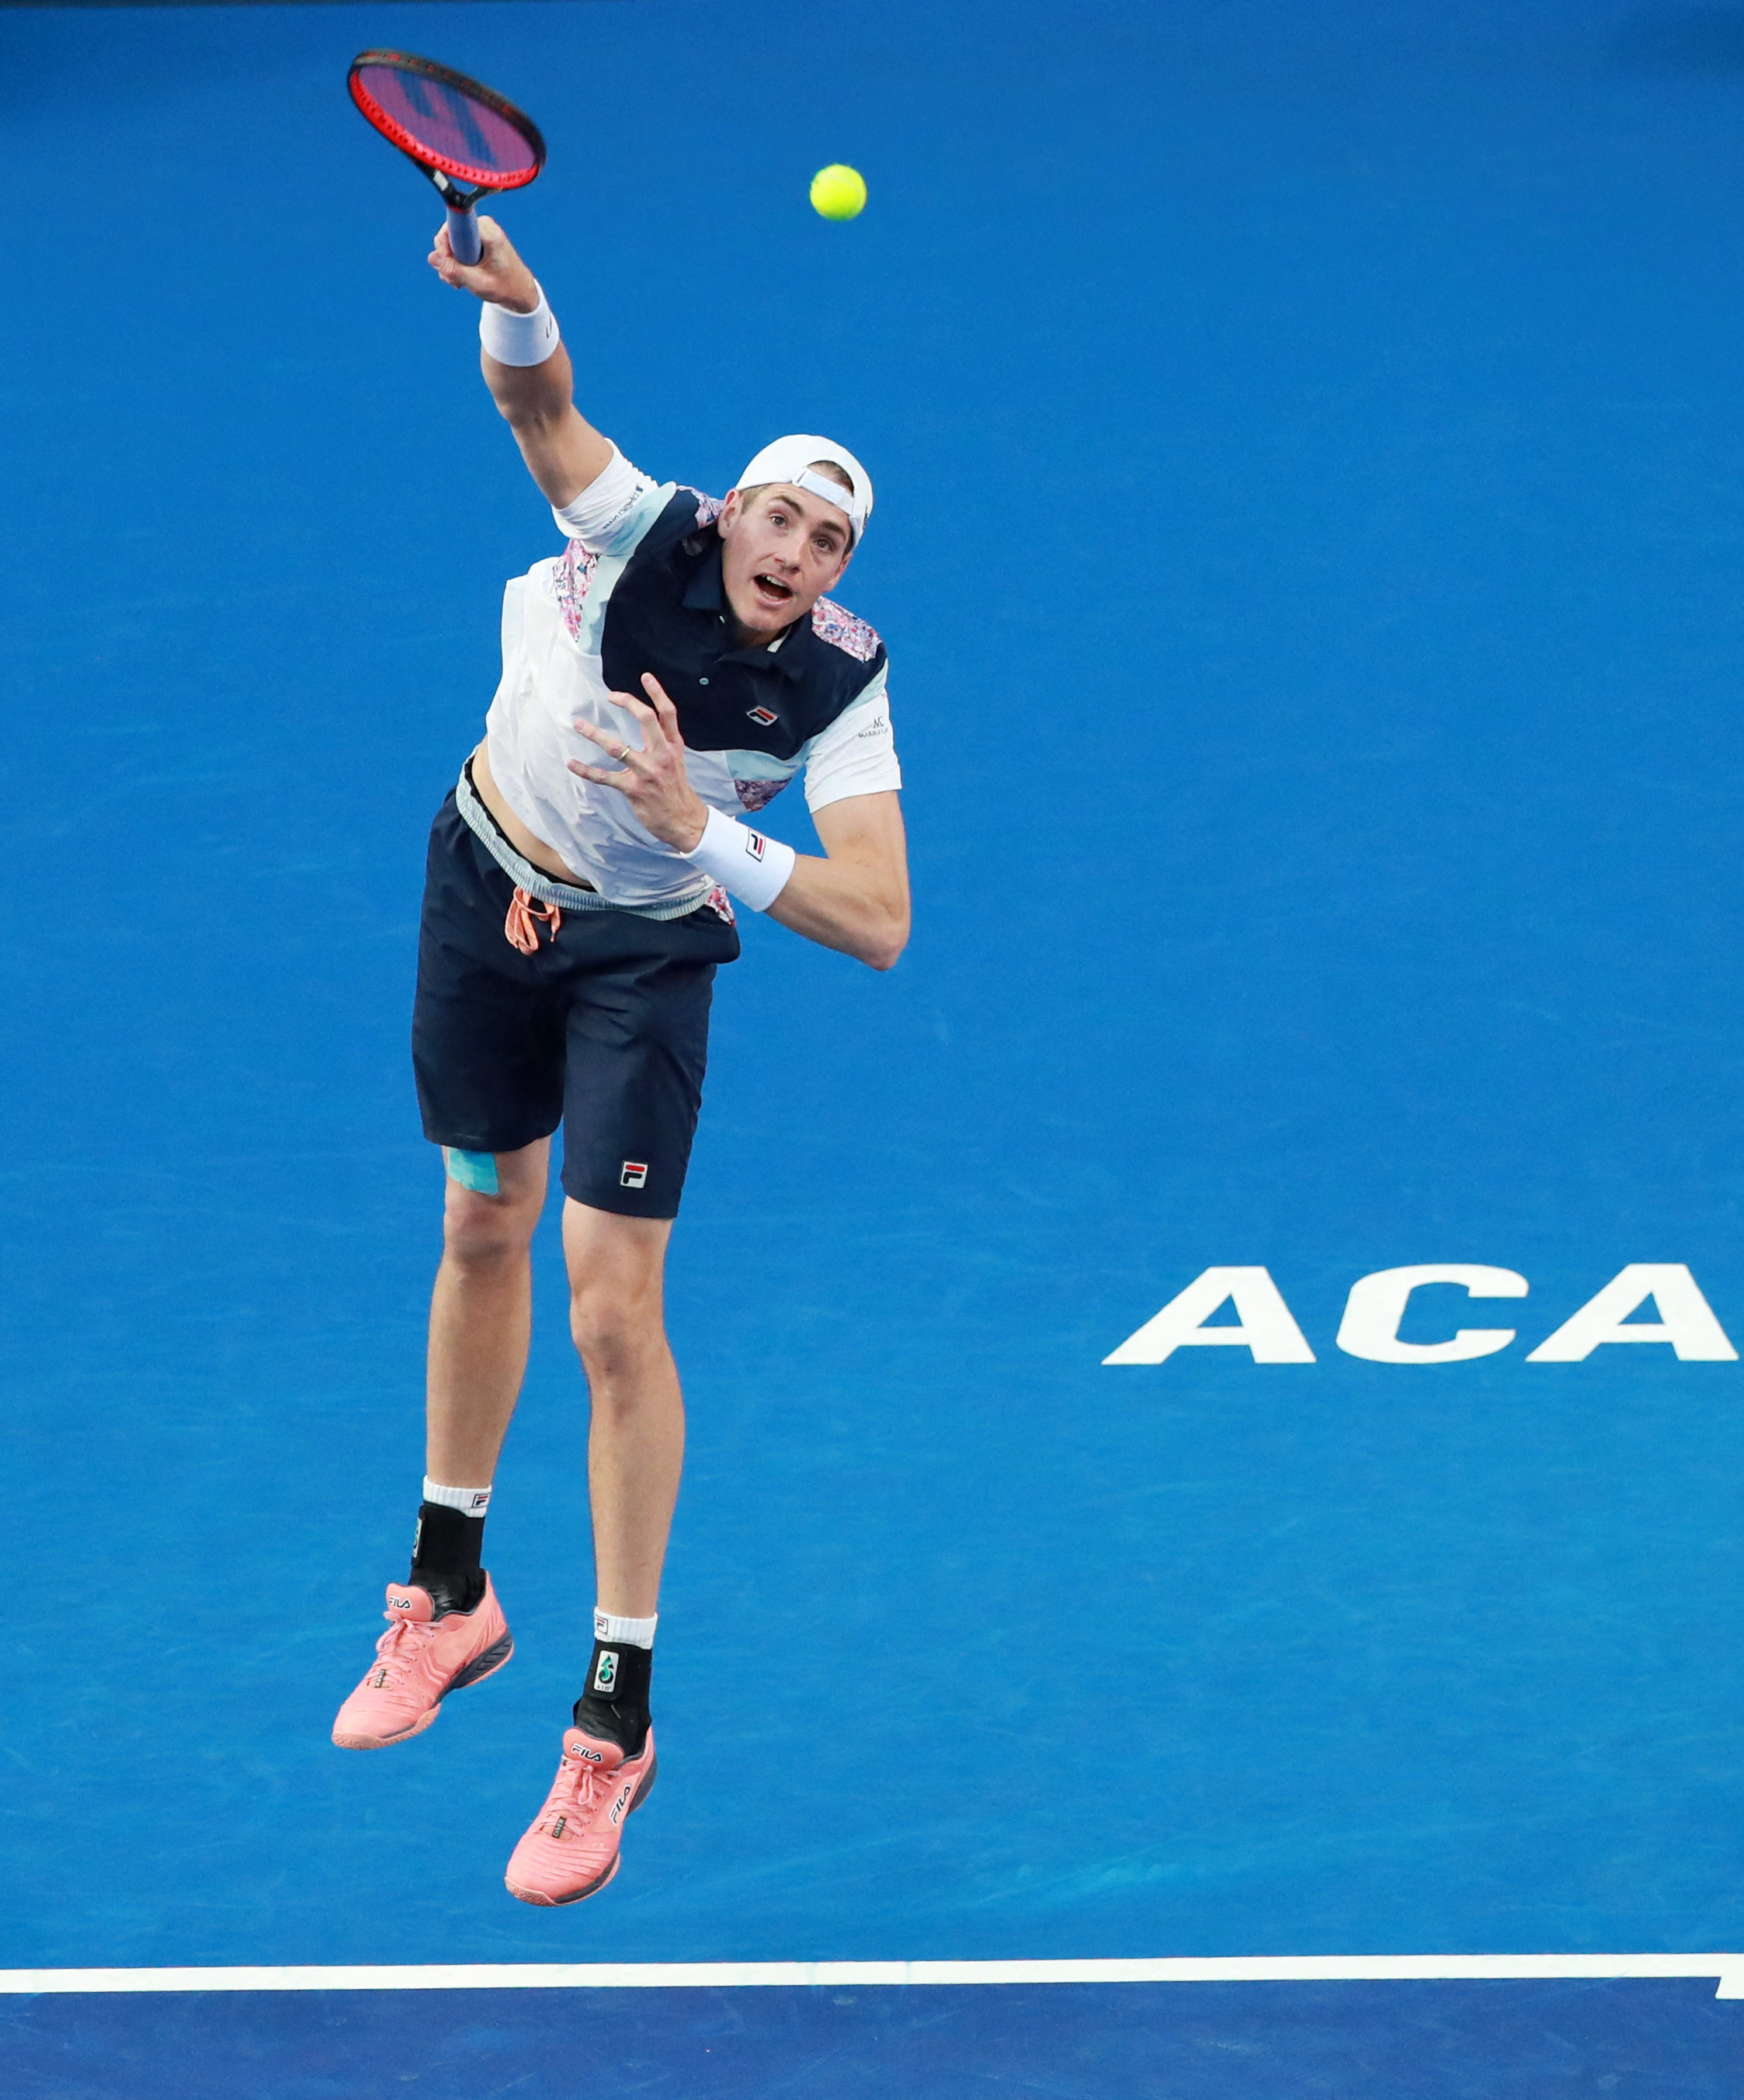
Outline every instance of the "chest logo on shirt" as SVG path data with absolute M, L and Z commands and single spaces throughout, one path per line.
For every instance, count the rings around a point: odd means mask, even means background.
M 775 723 L 778 718 L 774 712 L 763 706 L 760 706 L 746 710 L 748 718 L 760 726 L 768 726 Z

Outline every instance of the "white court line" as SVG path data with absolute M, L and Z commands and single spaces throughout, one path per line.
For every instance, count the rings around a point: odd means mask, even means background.
M 1744 1999 L 1744 1953 L 1564 1953 L 1526 1955 L 1332 1956 L 1030 1961 L 799 1961 L 37 1969 L 0 1970 L 0 1994 L 355 1990 L 707 1988 L 1246 1982 L 1451 1980 L 1564 1979 L 1716 1979 L 1720 1999 Z

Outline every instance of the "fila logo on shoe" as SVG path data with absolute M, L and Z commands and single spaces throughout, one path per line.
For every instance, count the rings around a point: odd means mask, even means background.
M 603 1762 L 602 1754 L 594 1750 L 578 1747 L 571 1753 L 579 1761 L 591 1762 L 597 1764 Z
M 414 1607 L 412 1599 L 409 1597 L 390 1597 L 389 1602 L 391 1608 L 402 1611 L 411 1611 Z
M 775 723 L 778 718 L 773 711 L 760 705 L 746 710 L 748 718 L 760 726 L 768 726 Z
M 625 1159 L 622 1162 L 620 1181 L 622 1186 L 632 1189 L 641 1189 L 645 1185 L 649 1171 L 648 1162 Z
M 610 1814 L 609 1821 L 614 1825 L 619 1824 L 633 1790 L 632 1786 L 627 1782 L 620 1791 Z

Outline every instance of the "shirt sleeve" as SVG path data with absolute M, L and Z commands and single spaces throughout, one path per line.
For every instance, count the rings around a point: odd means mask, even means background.
M 597 478 L 567 505 L 552 508 L 557 526 L 567 539 L 578 540 L 592 553 L 614 553 L 619 542 L 640 522 L 638 514 L 644 500 L 658 485 L 647 475 L 633 466 L 614 445 L 610 461 Z
M 849 797 L 900 789 L 902 778 L 895 748 L 887 694 L 887 666 L 882 666 L 867 687 L 834 722 L 808 742 L 806 757 L 806 798 L 811 812 Z

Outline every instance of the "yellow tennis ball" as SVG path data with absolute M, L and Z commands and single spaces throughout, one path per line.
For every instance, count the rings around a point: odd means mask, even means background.
M 867 188 L 864 179 L 856 170 L 843 164 L 833 164 L 821 170 L 813 179 L 809 192 L 812 205 L 821 215 L 830 220 L 843 221 L 857 217 L 867 202 Z

